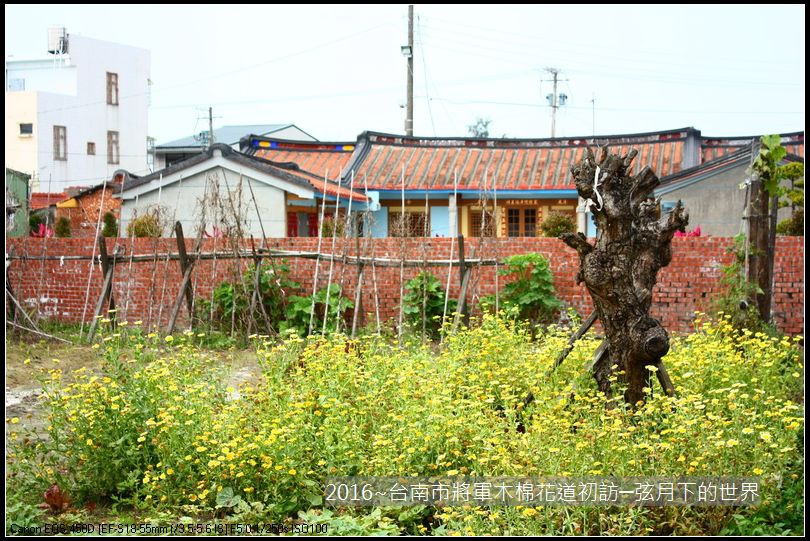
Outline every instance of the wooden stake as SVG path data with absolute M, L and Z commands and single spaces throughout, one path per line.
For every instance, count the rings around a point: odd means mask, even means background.
M 582 337 L 590 328 L 597 319 L 597 312 L 594 310 L 586 320 L 582 324 L 578 330 L 571 336 L 565 348 L 558 356 L 553 365 L 549 370 L 546 375 L 549 376 L 561 365 L 564 360 L 570 353 L 573 350 L 575 342 L 582 338 Z
M 181 273 L 185 275 L 186 271 L 190 265 L 186 250 L 183 230 L 181 222 L 177 220 L 175 227 L 175 231 L 178 248 L 179 260 Z M 185 293 L 187 307 L 190 319 L 193 314 L 193 292 L 190 282 L 181 292 Z

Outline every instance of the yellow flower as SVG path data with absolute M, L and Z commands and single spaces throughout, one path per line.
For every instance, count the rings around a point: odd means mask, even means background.
M 755 475 L 761 475 L 765 471 L 760 468 L 757 467 L 752 470 Z
M 293 468 L 288 471 L 289 475 L 293 476 L 296 475 L 297 471 Z
M 11 419 L 11 423 L 14 424 L 20 423 L 19 422 L 19 418 L 17 417 L 15 417 Z
M 86 445 L 91 446 L 93 445 L 93 440 L 89 438 L 86 441 Z
M 174 339 L 172 335 L 167 335 L 164 339 L 167 343 L 171 343 Z

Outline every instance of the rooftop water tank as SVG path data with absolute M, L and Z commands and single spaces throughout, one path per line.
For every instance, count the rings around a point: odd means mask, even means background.
M 68 36 L 65 27 L 60 26 L 48 28 L 48 52 L 52 54 L 64 54 L 68 52 Z

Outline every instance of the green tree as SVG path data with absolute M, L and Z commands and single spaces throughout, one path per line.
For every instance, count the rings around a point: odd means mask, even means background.
M 776 134 L 761 137 L 759 153 L 751 167 L 752 183 L 748 218 L 750 238 L 753 246 L 749 253 L 748 280 L 756 282 L 761 292 L 756 295 L 757 308 L 763 320 L 770 321 L 772 298 L 771 278 L 773 274 L 776 228 L 775 216 L 778 209 L 778 198 L 784 195 L 785 191 L 781 186 L 781 182 L 789 174 L 798 174 L 794 169 L 779 165 L 788 152 L 781 145 L 781 137 Z
M 576 226 L 573 219 L 570 215 L 558 212 L 551 212 L 544 220 L 540 226 L 543 236 L 548 237 L 558 237 L 564 233 L 574 233 L 576 230 Z
M 55 236 L 62 238 L 66 238 L 71 236 L 71 223 L 69 217 L 62 216 L 57 219 L 54 229 Z
M 489 125 L 493 122 L 489 119 L 485 119 L 481 117 L 478 117 L 475 122 L 475 123 L 467 126 L 468 132 L 472 137 L 479 138 L 488 138 L 490 134 L 489 129 Z
M 102 235 L 105 237 L 118 237 L 118 227 L 115 216 L 110 210 L 104 214 L 103 219 L 104 225 L 102 229 Z
M 790 186 L 780 186 L 780 195 L 779 208 L 791 207 L 791 217 L 780 222 L 777 227 L 777 233 L 781 235 L 803 236 L 804 232 L 804 164 L 800 162 L 792 162 L 778 168 L 779 175 L 782 180 L 790 182 Z

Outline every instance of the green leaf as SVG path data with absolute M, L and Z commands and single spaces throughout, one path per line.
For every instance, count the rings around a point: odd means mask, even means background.
M 231 508 L 235 506 L 241 502 L 242 498 L 238 495 L 234 495 L 234 490 L 230 487 L 226 487 L 217 494 L 216 501 L 216 508 Z

